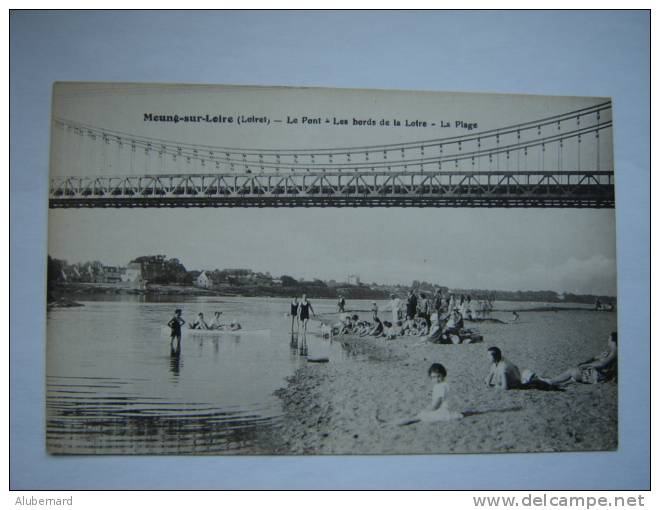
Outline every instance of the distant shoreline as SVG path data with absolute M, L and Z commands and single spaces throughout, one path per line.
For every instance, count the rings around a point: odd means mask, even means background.
M 228 287 L 220 289 L 208 289 L 187 285 L 148 285 L 144 290 L 124 285 L 91 283 L 59 283 L 49 290 L 48 307 L 58 307 L 81 306 L 74 299 L 80 299 L 86 295 L 100 295 L 157 296 L 208 296 L 231 297 L 263 297 L 288 298 L 305 294 L 312 299 L 338 299 L 340 292 L 332 288 L 319 288 L 311 286 L 277 287 Z M 500 309 L 494 308 L 492 312 L 542 312 L 587 311 L 616 312 L 616 308 L 609 310 L 604 309 L 596 310 L 593 306 L 583 303 L 566 301 L 561 304 L 554 304 L 525 308 Z M 341 294 L 348 300 L 389 300 L 390 292 L 364 287 L 356 287 L 353 291 L 354 295 L 349 295 L 345 288 L 341 288 Z M 514 300 L 501 299 L 497 301 L 512 302 L 525 302 Z M 76 303 L 62 305 L 59 303 Z
M 337 299 L 340 293 L 347 299 L 389 299 L 389 292 L 371 289 L 367 287 L 341 288 L 340 292 L 333 288 L 319 288 L 314 286 L 266 287 L 257 286 L 253 287 L 242 286 L 228 287 L 220 289 L 208 289 L 187 285 L 149 285 L 143 289 L 123 285 L 111 284 L 83 283 L 59 283 L 52 288 L 50 294 L 55 301 L 65 298 L 70 299 L 92 294 L 160 296 L 224 296 L 247 297 L 277 297 L 288 298 L 305 294 L 310 298 L 316 299 L 318 298 Z

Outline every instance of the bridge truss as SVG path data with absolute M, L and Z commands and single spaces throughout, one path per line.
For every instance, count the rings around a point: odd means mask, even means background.
M 232 174 L 158 175 L 103 177 L 65 177 L 51 179 L 50 208 L 120 207 L 342 207 L 582 207 L 605 208 L 614 206 L 614 192 L 613 173 L 606 171 L 575 171 L 553 172 L 549 171 L 489 172 L 462 172 L 394 173 L 390 172 L 316 173 L 278 175 Z
M 614 207 L 611 102 L 607 101 L 586 108 L 510 126 L 452 137 L 364 147 L 301 149 L 253 149 L 203 145 L 141 137 L 57 118 L 53 122 L 53 168 L 49 199 L 51 208 L 112 207 L 516 207 Z M 86 177 L 70 177 L 73 172 Z

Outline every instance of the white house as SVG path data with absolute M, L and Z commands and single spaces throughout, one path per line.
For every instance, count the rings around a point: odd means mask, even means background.
M 140 280 L 142 275 L 141 264 L 137 263 L 130 263 L 125 269 L 121 276 L 122 282 L 136 282 Z

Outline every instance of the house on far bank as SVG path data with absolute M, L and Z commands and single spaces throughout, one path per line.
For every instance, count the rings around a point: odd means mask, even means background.
M 208 271 L 202 271 L 197 277 L 194 281 L 195 286 L 204 288 L 209 289 L 213 288 L 217 286 L 221 283 L 220 276 L 216 273 Z
M 121 276 L 121 282 L 139 282 L 142 278 L 142 269 L 141 264 L 137 263 L 129 263 L 125 269 Z
M 73 266 L 63 267 L 58 277 L 58 281 L 63 282 L 75 282 L 80 281 L 81 276 L 80 273 L 75 265 L 71 265 Z
M 360 285 L 360 276 L 356 274 L 352 274 L 347 276 L 347 283 L 350 285 Z
M 122 276 L 126 268 L 115 266 L 103 266 L 100 272 L 96 276 L 95 283 L 118 283 L 122 282 Z

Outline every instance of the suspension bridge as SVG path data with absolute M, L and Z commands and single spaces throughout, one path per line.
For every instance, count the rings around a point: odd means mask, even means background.
M 565 207 L 614 208 L 614 187 L 611 101 L 584 108 L 500 128 L 457 136 L 381 145 L 309 149 L 254 149 L 193 144 L 134 135 L 57 117 L 53 119 L 52 158 L 57 169 L 50 181 L 49 204 L 50 208 L 181 207 Z

